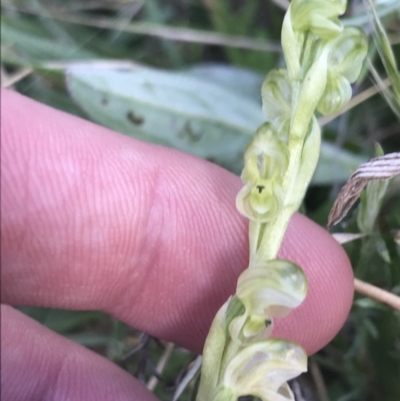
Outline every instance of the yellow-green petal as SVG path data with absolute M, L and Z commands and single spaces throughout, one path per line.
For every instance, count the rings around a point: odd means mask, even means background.
M 307 370 L 307 355 L 303 348 L 297 344 L 279 339 L 268 339 L 251 344 L 240 351 L 229 363 L 224 373 L 223 386 L 240 396 L 249 395 L 259 397 L 264 401 L 282 401 L 295 400 L 286 382 Z

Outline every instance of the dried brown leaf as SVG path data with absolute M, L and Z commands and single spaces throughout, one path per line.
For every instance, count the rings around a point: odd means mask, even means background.
M 336 234 L 332 234 L 333 238 L 340 244 L 343 244 L 348 243 L 361 238 L 365 237 L 367 235 L 364 233 L 334 233 Z
M 372 159 L 369 162 L 361 164 L 351 176 L 340 192 L 330 212 L 328 219 L 328 229 L 342 220 L 348 212 L 352 205 L 356 202 L 367 183 L 372 180 L 388 179 L 400 174 L 400 152 L 392 153 Z

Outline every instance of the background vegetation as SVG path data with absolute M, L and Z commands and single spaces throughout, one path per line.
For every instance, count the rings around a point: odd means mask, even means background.
M 240 169 L 241 150 L 260 121 L 260 85 L 265 74 L 273 67 L 284 62 L 278 41 L 287 0 L 87 0 L 3 0 L 1 18 L 2 84 L 49 105 L 100 123 L 130 135 L 180 148 L 219 163 L 237 173 Z M 299 400 L 400 401 L 400 312 L 362 295 L 356 295 L 351 312 L 344 327 L 332 342 L 310 359 L 310 371 L 294 384 Z M 341 187 L 356 166 L 375 154 L 374 143 L 380 143 L 386 153 L 400 151 L 400 116 L 395 91 L 379 95 L 375 85 L 377 74 L 383 78 L 387 75 L 371 36 L 376 30 L 371 23 L 363 1 L 352 0 L 345 17 L 348 22 L 363 27 L 371 37 L 370 60 L 376 69 L 374 78 L 366 67 L 361 80 L 353 87 L 356 99 L 347 110 L 334 118 L 322 120 L 325 145 L 319 169 L 305 200 L 302 211 L 319 224 L 326 225 L 328 213 Z M 153 339 L 100 312 L 77 312 L 36 308 L 21 308 L 24 312 L 59 333 L 104 355 L 147 383 L 163 357 L 167 362 L 159 379 L 151 382 L 161 400 L 171 400 L 187 371 L 192 367 L 195 356 L 183 349 Z M 357 204 L 347 218 L 331 231 L 342 233 L 363 233 L 362 237 L 345 244 L 357 277 L 400 296 L 400 180 L 392 179 L 371 224 L 362 224 L 366 218 Z M 165 118 L 176 118 L 179 128 L 160 136 L 157 126 L 146 123 L 164 110 L 164 102 L 146 103 L 146 93 L 134 92 L 140 83 L 132 78 L 130 95 L 122 91 L 119 76 L 96 75 L 91 81 L 87 75 L 88 67 L 79 70 L 77 61 L 112 62 L 131 73 L 133 64 L 120 63 L 127 60 L 136 63 L 135 76 L 142 77 L 169 93 L 177 93 L 176 109 L 166 111 Z M 398 0 L 376 1 L 376 8 L 398 61 L 400 52 L 400 13 Z M 192 399 L 196 387 L 192 382 L 181 396 L 182 401 Z M 213 98 L 225 95 L 223 109 L 213 111 Z M 237 109 L 246 110 L 242 121 L 236 121 L 228 127 Z M 234 151 L 226 156 L 222 144 L 232 143 Z M 210 112 L 205 114 L 198 103 L 210 103 Z M 106 114 L 102 108 L 105 98 L 111 104 Z M 374 193 L 383 189 L 369 189 L 370 202 Z M 187 118 L 187 102 L 194 114 Z M 164 74 L 146 67 L 158 67 Z M 197 87 L 199 79 L 208 85 Z M 196 104 L 193 94 L 200 98 Z

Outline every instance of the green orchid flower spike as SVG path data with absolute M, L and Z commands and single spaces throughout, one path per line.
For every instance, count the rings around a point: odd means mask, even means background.
M 367 38 L 360 29 L 343 26 L 339 18 L 346 10 L 346 0 L 292 0 L 285 16 L 282 28 L 282 43 L 287 69 L 275 69 L 267 75 L 261 89 L 265 122 L 257 131 L 244 153 L 244 167 L 241 177 L 244 184 L 236 199 L 237 210 L 249 219 L 249 266 L 239 277 L 235 294 L 226 301 L 215 317 L 205 344 L 198 401 L 233 401 L 244 395 L 252 395 L 264 401 L 286 401 L 295 399 L 286 382 L 307 370 L 307 356 L 301 346 L 279 339 L 272 338 L 275 318 L 283 318 L 303 302 L 307 293 L 307 279 L 300 267 L 289 261 L 276 258 L 290 218 L 299 208 L 318 161 L 321 133 L 315 113 L 330 114 L 342 108 L 351 98 L 351 85 L 359 76 L 367 50 Z

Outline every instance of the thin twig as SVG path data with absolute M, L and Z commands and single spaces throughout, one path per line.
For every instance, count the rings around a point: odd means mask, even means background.
M 161 375 L 171 355 L 174 348 L 174 344 L 172 343 L 168 343 L 164 352 L 157 365 L 156 370 L 159 375 Z M 152 376 L 149 380 L 147 384 L 147 388 L 151 391 L 155 391 L 154 390 L 158 383 L 158 379 L 156 376 Z
M 323 376 L 319 367 L 316 361 L 312 359 L 311 358 L 309 363 L 310 371 L 310 372 L 314 382 L 315 386 L 316 392 L 320 401 L 330 401 L 324 380 Z
M 341 115 L 370 98 L 379 93 L 383 89 L 380 86 L 374 85 L 365 90 L 352 98 L 348 104 L 343 108 L 339 111 L 333 114 L 325 116 L 319 119 L 319 123 L 321 127 L 327 124 L 336 118 Z M 391 86 L 391 83 L 388 77 L 382 81 L 383 88 L 387 88 Z
M 29 75 L 33 72 L 33 68 L 24 68 L 11 75 L 9 75 L 5 80 L 4 76 L 1 83 L 1 87 L 8 88 L 12 86 L 20 81 Z
M 124 27 L 120 29 L 121 31 L 150 36 L 159 37 L 173 41 L 196 43 L 207 45 L 223 46 L 252 50 L 281 53 L 281 45 L 277 42 L 240 36 L 234 36 L 215 32 L 167 26 L 159 24 L 138 22 L 133 24 L 128 21 L 112 18 L 98 18 L 82 17 L 75 15 L 67 15 L 56 12 L 50 11 L 53 19 L 74 24 L 82 25 L 114 30 L 119 27 L 116 26 L 116 22 L 122 25 L 128 23 Z M 26 9 L 19 9 L 20 12 L 36 15 L 47 16 L 35 11 Z
M 354 280 L 354 286 L 355 290 L 359 293 L 375 300 L 379 302 L 384 303 L 399 311 L 400 311 L 400 297 L 394 294 L 373 285 L 362 281 L 356 278 Z

